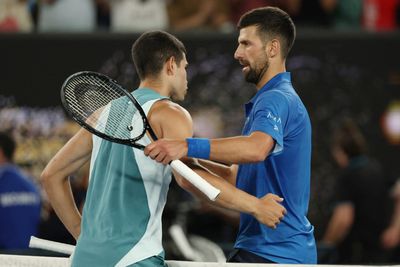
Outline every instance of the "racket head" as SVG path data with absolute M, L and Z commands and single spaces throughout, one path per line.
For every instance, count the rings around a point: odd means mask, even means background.
M 144 136 L 146 132 L 150 127 L 145 114 L 138 101 L 125 89 L 112 79 L 100 73 L 89 71 L 81 71 L 70 76 L 66 79 L 61 88 L 61 101 L 64 108 L 71 118 L 83 127 L 92 133 L 100 137 L 109 141 L 132 146 L 143 149 L 145 146 L 135 143 Z

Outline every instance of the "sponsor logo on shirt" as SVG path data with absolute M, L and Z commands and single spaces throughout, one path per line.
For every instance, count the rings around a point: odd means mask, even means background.
M 272 112 L 268 112 L 267 118 L 268 118 L 274 121 L 275 123 L 273 129 L 278 132 L 279 132 L 279 128 L 277 124 L 279 124 L 277 123 L 281 124 L 281 118 L 272 114 L 270 113 Z

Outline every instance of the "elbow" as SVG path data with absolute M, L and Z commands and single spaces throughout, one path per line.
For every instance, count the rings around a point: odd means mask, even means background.
M 179 175 L 175 175 L 175 179 L 179 186 L 183 189 L 187 191 L 191 192 L 192 190 L 193 185 L 186 179 L 185 179 Z
M 245 160 L 245 162 L 250 162 L 254 163 L 264 161 L 267 157 L 269 153 L 269 151 L 268 150 L 261 147 L 254 147 L 254 149 L 252 149 L 248 158 L 248 159 Z
M 247 150 L 246 148 L 247 153 L 245 155 L 244 162 L 249 162 L 254 163 L 263 161 L 266 159 L 270 152 L 273 148 L 275 143 L 273 139 L 269 135 L 262 133 L 261 134 L 257 132 L 249 136 L 247 140 Z
M 48 192 L 51 186 L 52 176 L 50 172 L 46 169 L 41 173 L 40 178 L 40 180 L 39 178 L 40 183 L 44 188 L 46 192 Z
M 263 150 L 259 151 L 257 151 L 259 152 L 255 154 L 254 157 L 256 162 L 260 162 L 265 160 L 267 158 L 268 154 L 268 152 Z

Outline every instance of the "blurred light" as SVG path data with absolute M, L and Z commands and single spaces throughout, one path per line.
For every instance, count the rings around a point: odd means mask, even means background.
M 382 117 L 382 129 L 385 136 L 389 142 L 390 143 L 395 145 L 399 145 L 400 143 L 400 101 L 398 100 L 396 101 L 392 101 L 388 106 L 385 112 Z

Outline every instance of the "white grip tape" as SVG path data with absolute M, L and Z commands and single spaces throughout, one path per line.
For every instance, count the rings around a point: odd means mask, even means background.
M 75 246 L 68 244 L 42 239 L 32 236 L 31 235 L 29 246 L 31 248 L 37 248 L 46 250 L 65 254 L 70 255 L 74 252 Z
M 220 190 L 216 188 L 209 183 L 191 169 L 182 162 L 179 160 L 175 160 L 170 163 L 171 167 L 186 179 L 207 196 L 210 200 L 215 201 L 220 192 Z

